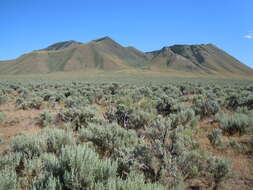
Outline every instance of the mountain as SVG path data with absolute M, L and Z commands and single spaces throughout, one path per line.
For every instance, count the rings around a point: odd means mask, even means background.
M 226 73 L 244 75 L 253 75 L 253 70 L 225 52 L 212 44 L 190 45 L 177 45 L 165 47 L 160 50 L 145 53 L 133 47 L 124 47 L 108 37 L 104 37 L 92 41 L 88 43 L 77 42 L 72 40 L 53 44 L 43 49 L 37 50 L 21 56 L 16 59 L 7 61 L 0 61 L 0 74 L 16 74 L 39 73 L 45 73 L 63 71 L 78 71 L 82 70 L 86 71 L 93 70 L 104 70 L 106 71 L 132 69 L 142 69 L 154 71 L 174 71 L 172 70 L 196 73 L 211 74 Z
M 176 45 L 168 47 L 165 47 L 160 50 L 146 53 L 151 57 L 150 65 L 151 69 L 159 70 L 170 69 L 180 70 L 184 71 L 199 72 L 211 74 L 221 73 L 244 74 L 253 74 L 253 70 L 236 59 L 217 47 L 212 44 L 203 44 L 199 45 Z
M 75 40 L 72 40 L 68 41 L 56 43 L 47 47 L 47 48 L 42 49 L 42 52 L 44 49 L 44 51 L 59 50 L 69 47 L 75 47 L 81 45 L 82 43 L 74 41 Z
M 4 61 L 0 61 L 0 74 L 15 74 L 38 73 L 45 73 L 61 71 L 89 70 L 91 69 L 114 70 L 128 69 L 134 67 L 141 67 L 147 62 L 145 53 L 136 50 L 136 51 L 131 48 L 124 47 L 108 37 L 104 37 L 99 39 L 92 41 L 88 43 L 82 43 L 73 41 L 69 41 L 57 43 L 49 46 L 49 47 L 26 54 L 14 60 Z

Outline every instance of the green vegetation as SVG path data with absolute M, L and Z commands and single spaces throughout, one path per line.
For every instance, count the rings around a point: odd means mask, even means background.
M 0 113 L 0 124 L 4 123 L 4 122 L 6 119 L 6 117 L 5 113 L 1 112 Z
M 183 80 L 171 79 L 166 81 L 162 78 L 152 83 L 139 81 L 134 84 L 128 81 L 115 83 L 102 81 L 95 83 L 79 80 L 62 81 L 58 80 L 34 80 L 33 82 L 24 80 L 6 80 L 0 83 L 0 91 L 1 97 L 8 97 L 8 104 L 14 105 L 17 111 L 40 111 L 36 120 L 41 127 L 40 131 L 34 135 L 22 134 L 13 138 L 9 147 L 5 152 L 0 153 L 0 190 L 38 190 L 42 189 L 63 190 L 128 190 L 133 189 L 144 190 L 187 189 L 197 179 L 209 189 L 224 189 L 224 185 L 231 174 L 231 163 L 224 158 L 213 156 L 197 137 L 209 139 L 212 150 L 218 151 L 222 148 L 241 147 L 239 141 L 233 145 L 232 141 L 226 141 L 227 137 L 253 136 L 253 107 L 250 100 L 253 89 L 251 81 L 241 80 L 230 82 L 212 79 L 198 80 L 200 79 Z M 247 152 L 253 151 L 252 137 L 247 145 Z M 0 115 L 0 125 L 6 120 L 4 110 Z M 237 96 L 233 94 L 242 94 Z
M 218 120 L 220 124 L 220 128 L 222 129 L 223 133 L 230 135 L 238 134 L 241 135 L 251 133 L 253 132 L 253 115 L 251 112 L 250 114 L 236 113 L 231 114 L 227 113 L 221 113 L 221 114 L 217 116 L 217 120 Z

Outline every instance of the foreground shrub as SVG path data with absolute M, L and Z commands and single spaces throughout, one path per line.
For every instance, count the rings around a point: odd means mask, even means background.
M 32 136 L 25 135 L 21 135 L 14 138 L 11 143 L 11 151 L 13 152 L 20 153 L 25 157 L 31 159 L 39 156 L 44 152 L 45 152 L 47 147 L 46 146 L 45 139 L 42 138 L 44 137 Z
M 21 135 L 16 137 L 12 140 L 11 147 L 11 151 L 13 152 L 20 153 L 27 158 L 32 159 L 40 156 L 44 153 L 46 152 L 59 153 L 62 147 L 75 144 L 75 140 L 71 132 L 65 132 L 64 130 L 48 128 L 40 132 L 39 134 L 35 136 Z
M 163 185 L 156 184 L 146 183 L 144 176 L 136 173 L 135 172 L 131 172 L 128 176 L 127 179 L 123 180 L 119 178 L 113 178 L 108 181 L 108 184 L 104 185 L 105 184 L 99 183 L 95 184 L 94 189 L 97 190 L 165 190 L 165 187 L 161 186 Z
M 11 169 L 7 168 L 6 169 L 0 170 L 0 189 L 3 190 L 19 190 L 18 181 L 17 182 L 17 177 L 15 169 L 9 168 Z
M 92 124 L 87 127 L 88 128 L 83 128 L 80 132 L 80 139 L 83 140 L 90 141 L 92 142 L 99 148 L 100 152 L 106 153 L 110 155 L 112 153 L 118 150 L 118 151 L 122 148 L 134 146 L 138 141 L 138 138 L 134 130 L 127 130 L 114 123 L 111 124 L 101 125 Z
M 228 161 L 213 157 L 209 161 L 209 166 L 208 170 L 210 171 L 211 176 L 210 176 L 213 180 L 214 181 L 214 185 L 213 189 L 216 190 L 220 189 L 221 186 L 224 180 L 229 177 L 230 169 L 230 163 L 229 165 Z
M 46 156 L 44 161 L 46 165 L 46 172 L 44 176 L 35 182 L 33 184 L 33 188 L 36 189 L 43 187 L 44 190 L 49 184 L 57 187 L 54 189 L 71 189 L 75 190 L 84 189 L 90 189 L 97 183 L 107 184 L 110 178 L 116 178 L 117 167 L 117 163 L 113 162 L 108 159 L 104 160 L 100 160 L 97 154 L 90 148 L 82 145 L 76 146 L 67 146 L 62 149 L 58 159 L 55 157 L 51 157 Z
M 59 129 L 47 128 L 47 129 L 42 131 L 39 135 L 40 136 L 44 139 L 44 143 L 46 144 L 46 152 L 49 152 L 59 154 L 62 148 L 68 145 L 75 145 L 76 143 L 76 141 L 74 137 L 73 136 L 72 132 Z

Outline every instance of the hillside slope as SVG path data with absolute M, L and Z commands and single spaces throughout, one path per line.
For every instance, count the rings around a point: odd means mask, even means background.
M 85 44 L 80 42 L 70 41 L 62 42 L 54 44 L 44 49 L 39 50 L 23 55 L 15 60 L 5 61 L 0 61 L 0 74 L 15 74 L 38 73 L 45 73 L 61 71 L 68 71 L 96 69 L 109 70 L 116 70 L 127 69 L 131 67 L 140 67 L 144 65 L 147 61 L 145 53 L 138 51 L 133 51 L 132 49 L 124 47 L 114 41 L 110 37 L 105 37 L 90 42 Z
M 206 74 L 222 74 L 227 73 L 231 75 L 253 75 L 253 70 L 225 52 L 212 44 L 190 45 L 177 45 L 165 47 L 160 50 L 145 53 L 133 47 L 124 47 L 108 37 L 104 37 L 87 43 L 81 43 L 72 40 L 53 44 L 44 49 L 38 50 L 25 54 L 14 60 L 4 61 L 0 61 L 0 74 L 16 74 L 39 73 L 43 73 L 71 71 L 82 71 L 99 70 L 110 71 L 140 69 L 148 69 L 152 71 L 171 71 Z
M 222 50 L 215 46 L 211 44 L 203 44 L 201 45 L 176 45 L 168 47 L 165 47 L 160 50 L 146 53 L 152 58 L 149 63 L 151 69 L 160 70 L 168 69 L 172 69 L 186 71 L 199 72 L 211 74 L 221 73 L 244 74 L 253 74 L 253 70 L 242 63 Z

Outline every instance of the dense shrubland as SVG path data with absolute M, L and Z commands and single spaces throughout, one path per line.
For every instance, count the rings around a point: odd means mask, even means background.
M 214 148 L 220 149 L 233 144 L 224 143 L 223 136 L 252 135 L 253 131 L 253 86 L 238 84 L 220 84 L 193 82 L 173 82 L 166 84 L 133 85 L 129 84 L 111 83 L 94 84 L 81 82 L 38 82 L 30 83 L 22 82 L 6 81 L 0 84 L 0 105 L 14 103 L 17 109 L 30 110 L 36 109 L 42 111 L 37 121 L 43 129 L 38 134 L 31 136 L 22 134 L 13 138 L 8 150 L 0 155 L 0 190 L 25 189 L 34 190 L 44 189 L 57 190 L 79 190 L 84 189 L 101 190 L 186 189 L 190 180 L 199 179 L 211 189 L 222 189 L 222 184 L 230 175 L 231 167 L 229 162 L 218 157 L 212 156 L 195 137 L 200 131 L 199 126 L 201 122 L 209 122 L 214 123 L 216 127 L 208 133 L 207 137 Z M 4 113 L 0 111 L 0 123 L 4 122 L 6 118 Z

